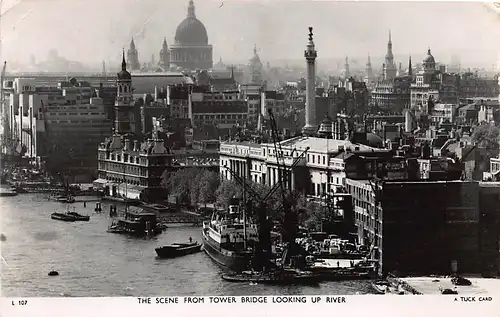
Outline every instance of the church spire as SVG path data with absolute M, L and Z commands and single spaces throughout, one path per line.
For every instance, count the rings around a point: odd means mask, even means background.
M 194 1 L 193 0 L 189 0 L 188 9 L 188 18 L 196 18 L 195 11 Z
M 136 49 L 134 41 L 134 40 L 132 37 L 130 44 L 130 50 L 132 50 L 132 51 Z
M 349 79 L 350 78 L 350 74 L 349 63 L 348 56 L 346 56 L 345 59 L 345 79 Z
M 125 52 L 123 48 L 122 53 L 122 71 L 126 71 L 126 66 L 127 66 L 125 58 Z
M 389 38 L 387 46 L 387 56 L 392 56 L 392 41 L 391 30 L 389 30 Z
M 409 76 L 412 76 L 412 67 L 411 54 L 409 57 L 408 73 Z

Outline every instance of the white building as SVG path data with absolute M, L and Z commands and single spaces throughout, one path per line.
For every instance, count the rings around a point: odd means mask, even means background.
M 31 159 L 33 163 L 39 164 L 48 153 L 49 147 L 63 156 L 70 156 L 78 167 L 86 168 L 95 170 L 96 162 L 96 147 L 111 131 L 111 126 L 102 97 L 92 97 L 92 87 L 68 87 L 64 88 L 52 87 L 35 87 L 36 81 L 30 78 L 16 78 L 9 96 L 9 122 L 12 136 L 21 143 L 26 150 L 23 156 Z
M 335 192 L 336 188 L 345 185 L 344 157 L 350 153 L 356 153 L 368 155 L 375 155 L 387 152 L 389 150 L 374 148 L 359 144 L 355 144 L 347 140 L 340 140 L 311 137 L 297 137 L 279 142 L 283 153 L 283 159 L 280 159 L 280 165 L 286 167 L 287 181 L 285 185 L 297 190 L 305 190 L 309 195 L 320 196 L 328 192 Z M 275 146 L 271 143 L 259 144 L 247 142 L 223 142 L 220 146 L 220 174 L 225 179 L 230 180 L 232 176 L 228 168 L 240 177 L 249 178 L 254 182 L 272 186 L 279 181 L 282 169 L 278 169 Z M 291 168 L 294 163 L 295 167 Z

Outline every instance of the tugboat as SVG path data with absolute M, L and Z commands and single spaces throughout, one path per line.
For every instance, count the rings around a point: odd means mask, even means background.
M 201 252 L 201 247 L 202 245 L 195 241 L 196 242 L 182 243 L 174 243 L 170 245 L 160 247 L 155 249 L 156 252 L 159 258 L 171 258 L 178 257 L 190 254 Z
M 90 220 L 90 216 L 85 216 L 78 213 L 73 210 L 72 212 L 67 212 L 67 215 L 71 216 L 75 218 L 75 221 L 88 221 Z
M 76 221 L 75 217 L 64 213 L 59 213 L 55 212 L 51 214 L 51 219 L 63 221 L 68 222 L 72 222 Z

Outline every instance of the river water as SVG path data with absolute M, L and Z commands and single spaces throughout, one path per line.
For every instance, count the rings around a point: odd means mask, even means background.
M 103 212 L 97 215 L 93 210 L 95 203 L 88 202 L 85 209 L 81 201 L 69 206 L 78 212 L 92 216 L 89 222 L 67 223 L 50 219 L 50 213 L 57 211 L 64 212 L 67 205 L 56 202 L 48 201 L 46 194 L 21 194 L 14 197 L 0 197 L 0 232 L 7 238 L 1 243 L 1 296 L 30 297 L 57 297 L 61 296 L 76 297 L 111 296 L 184 296 L 197 295 L 201 296 L 216 295 L 232 296 L 253 295 L 266 295 L 365 294 L 370 292 L 368 281 L 323 282 L 318 286 L 274 286 L 233 283 L 223 281 L 220 276 L 223 271 L 203 252 L 174 259 L 160 260 L 156 258 L 155 248 L 169 243 L 187 241 L 190 237 L 201 242 L 201 228 L 185 227 L 170 227 L 163 233 L 155 238 L 145 239 L 129 238 L 125 236 L 106 232 L 110 222 L 108 205 L 103 201 Z M 59 276 L 51 277 L 47 274 L 52 270 L 58 270 Z

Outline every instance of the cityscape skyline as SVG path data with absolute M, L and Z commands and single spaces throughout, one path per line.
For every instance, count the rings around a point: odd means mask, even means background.
M 214 47 L 214 63 L 222 58 L 223 62 L 244 63 L 251 57 L 254 43 L 262 60 L 269 61 L 284 60 L 301 61 L 304 48 L 303 41 L 308 26 L 313 26 L 318 54 L 318 66 L 324 67 L 320 61 L 349 56 L 354 60 L 370 54 L 374 63 L 385 54 L 389 29 L 392 33 L 393 49 L 396 57 L 412 55 L 415 61 L 420 61 L 430 47 L 438 62 L 449 63 L 452 55 L 459 55 L 463 66 L 472 65 L 489 66 L 498 62 L 499 46 L 496 40 L 500 34 L 500 28 L 495 27 L 500 21 L 499 16 L 482 3 L 376 2 L 322 2 L 300 1 L 284 1 L 259 1 L 254 2 L 199 0 L 195 2 L 197 16 L 207 29 L 209 41 Z M 44 59 L 53 48 L 67 59 L 94 65 L 105 61 L 120 60 L 122 48 L 127 49 L 133 36 L 141 63 L 150 61 L 153 54 L 156 60 L 164 38 L 170 47 L 174 42 L 175 29 L 186 15 L 187 0 L 178 0 L 165 3 L 149 0 L 140 2 L 112 0 L 100 3 L 97 12 L 95 0 L 63 2 L 58 0 L 24 1 L 3 1 L 2 31 L 3 59 L 27 62 L 33 53 L 38 59 Z M 462 23 L 474 15 L 474 23 Z M 76 35 L 81 38 L 77 41 L 66 41 Z M 357 62 L 364 66 L 363 59 Z M 287 14 L 278 13 L 285 10 Z

